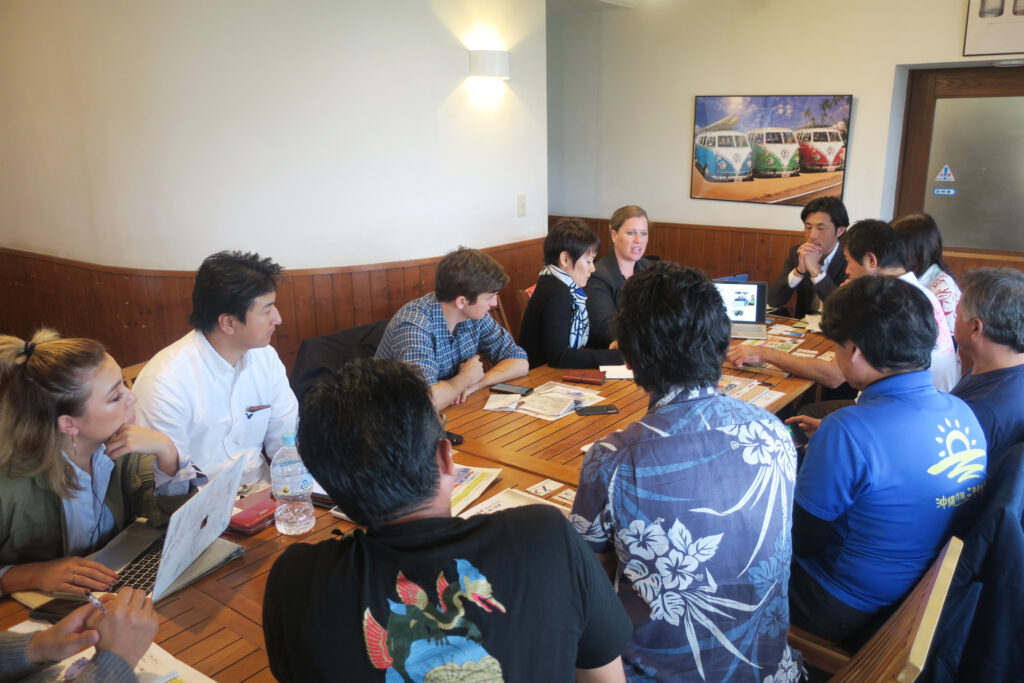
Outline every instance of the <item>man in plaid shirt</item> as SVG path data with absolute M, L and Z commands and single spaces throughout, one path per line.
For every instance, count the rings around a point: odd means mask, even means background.
M 526 375 L 528 371 L 527 354 L 514 341 L 510 334 L 489 315 L 489 310 L 497 305 L 497 292 L 507 284 L 508 277 L 501 265 L 482 251 L 461 247 L 441 259 L 435 272 L 435 291 L 404 305 L 390 321 L 376 354 L 377 359 L 396 359 L 418 367 L 431 389 L 433 401 L 439 410 L 464 400 L 475 391 L 495 384 Z M 481 356 L 492 366 L 485 371 Z

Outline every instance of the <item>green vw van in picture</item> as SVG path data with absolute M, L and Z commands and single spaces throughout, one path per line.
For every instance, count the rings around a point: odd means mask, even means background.
M 746 136 L 751 148 L 753 160 L 753 175 L 763 177 L 773 176 L 786 177 L 799 174 L 800 166 L 799 146 L 793 131 L 789 129 L 780 127 L 764 127 L 748 131 Z

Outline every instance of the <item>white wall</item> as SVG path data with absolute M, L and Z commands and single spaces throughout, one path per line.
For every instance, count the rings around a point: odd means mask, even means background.
M 110 265 L 192 270 L 210 252 L 225 248 L 258 250 L 290 268 L 359 264 L 439 255 L 459 244 L 487 246 L 536 237 L 546 233 L 547 197 L 545 2 L 539 0 L 0 0 L 0 245 Z M 511 79 L 488 100 L 464 83 L 468 72 L 467 36 L 480 34 L 492 36 L 477 47 L 508 48 L 511 54 Z M 516 218 L 516 193 L 527 194 L 527 217 Z
M 798 230 L 800 208 L 689 199 L 695 95 L 850 94 L 854 96 L 844 200 L 852 220 L 892 215 L 908 65 L 961 64 L 967 0 L 940 3 L 933 0 L 863 0 L 843 3 L 814 0 L 717 0 L 710 2 L 639 0 L 635 8 L 550 17 L 548 29 L 549 91 L 549 185 L 551 214 L 608 217 L 618 205 L 642 204 L 655 221 Z

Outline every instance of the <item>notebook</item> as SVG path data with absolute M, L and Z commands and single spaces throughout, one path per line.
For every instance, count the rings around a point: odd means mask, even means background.
M 238 488 L 244 471 L 245 457 L 239 457 L 182 505 L 173 515 L 165 531 L 137 521 L 128 526 L 103 548 L 87 557 L 117 571 L 120 576 L 110 591 L 115 592 L 124 585 L 146 590 L 155 602 L 181 589 L 218 568 L 244 551 L 239 545 L 218 537 L 228 526 Z
M 767 307 L 765 282 L 714 282 L 715 286 L 723 300 L 729 318 L 732 324 L 731 336 L 735 338 L 756 339 L 763 339 L 767 337 L 766 320 Z

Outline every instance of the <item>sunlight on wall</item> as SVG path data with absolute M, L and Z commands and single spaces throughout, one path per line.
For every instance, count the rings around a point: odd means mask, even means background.
M 507 46 L 500 36 L 496 28 L 492 25 L 484 23 L 477 23 L 463 36 L 461 40 L 468 50 L 508 50 Z
M 464 89 L 468 103 L 478 109 L 485 111 L 490 111 L 498 109 L 504 101 L 509 87 L 503 79 L 491 77 L 471 76 L 466 78 L 460 87 Z

